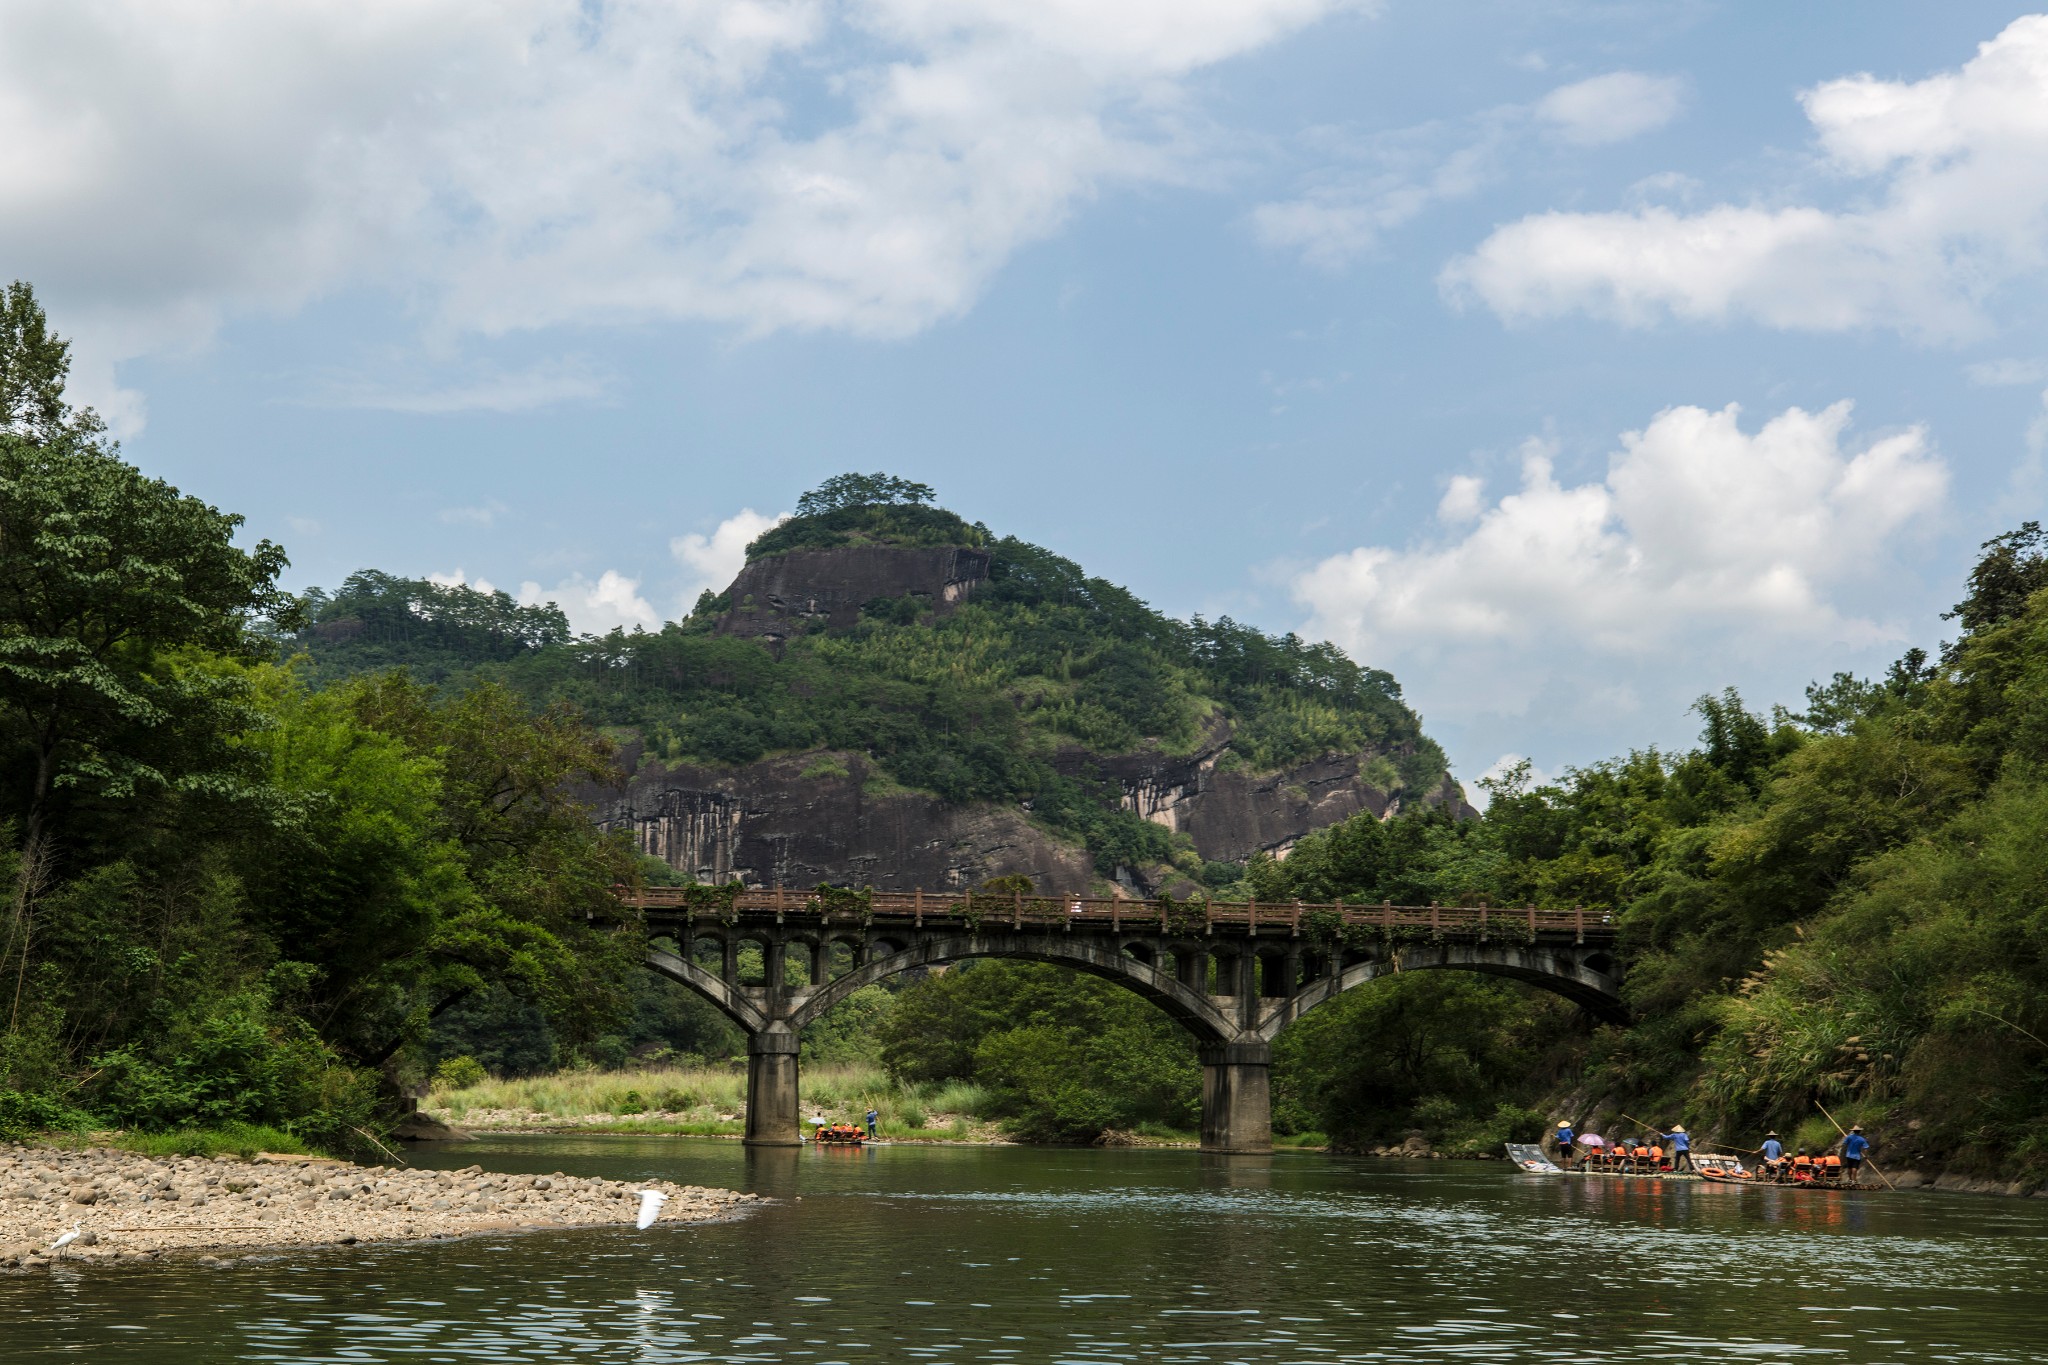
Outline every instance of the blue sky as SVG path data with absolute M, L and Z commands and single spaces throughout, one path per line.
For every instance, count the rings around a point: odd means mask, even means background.
M 1337 0 L 857 0 L 424 0 L 250 5 L 16 0 L 0 20 L 0 274 L 31 279 L 78 350 L 77 394 L 110 415 L 131 457 L 289 547 L 294 586 L 331 585 L 356 567 L 452 576 L 560 600 L 583 627 L 663 619 L 730 575 L 747 536 L 830 473 L 880 469 L 933 483 L 946 506 L 1067 554 L 1161 606 L 1326 636 L 1398 676 L 1466 779 L 1518 754 L 1548 773 L 1644 744 L 1689 741 L 1693 696 L 1734 684 L 1755 704 L 1798 703 L 1804 682 L 1934 643 L 1978 542 L 2042 512 L 2048 378 L 2048 20 L 1997 4 L 1345 4 Z

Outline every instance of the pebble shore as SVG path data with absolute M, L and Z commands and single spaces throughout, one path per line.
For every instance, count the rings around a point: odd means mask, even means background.
M 506 1175 L 471 1166 L 458 1172 L 379 1167 L 305 1158 L 154 1158 L 111 1149 L 0 1148 L 0 1272 L 42 1269 L 58 1259 L 75 1262 L 143 1261 L 195 1253 L 203 1263 L 220 1264 L 227 1255 L 371 1242 L 416 1240 L 600 1226 L 632 1227 L 644 1188 L 669 1195 L 658 1216 L 662 1222 L 697 1222 L 728 1218 L 759 1200 L 754 1195 L 653 1181 L 635 1184 L 563 1175 Z M 78 1227 L 79 1235 L 60 1250 L 51 1250 L 59 1236 Z

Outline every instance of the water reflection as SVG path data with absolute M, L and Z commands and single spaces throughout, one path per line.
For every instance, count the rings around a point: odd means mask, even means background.
M 1822 1357 L 1857 1362 L 2041 1360 L 2048 1208 L 1961 1197 L 1813 1198 L 1778 1191 L 1516 1177 L 1497 1166 L 1360 1164 L 1314 1157 L 1222 1158 L 1185 1153 L 903 1148 L 744 1151 L 730 1144 L 650 1139 L 564 1139 L 473 1144 L 432 1159 L 439 1163 L 738 1185 L 782 1200 L 737 1223 L 349 1250 L 212 1272 L 181 1265 L 122 1271 L 71 1266 L 47 1279 L 0 1281 L 0 1361 L 87 1354 L 99 1361 L 1098 1362 L 1778 1361 Z

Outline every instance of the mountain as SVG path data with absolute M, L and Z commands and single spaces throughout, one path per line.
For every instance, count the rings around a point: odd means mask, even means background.
M 1245 860 L 1365 810 L 1381 817 L 1418 802 L 1463 814 L 1463 795 L 1390 674 L 1355 664 L 1333 646 L 1266 634 L 1228 619 L 1176 621 L 1059 555 L 926 504 L 930 491 L 881 476 L 844 476 L 801 502 L 800 514 L 759 537 L 733 584 L 658 631 L 575 638 L 553 606 L 521 607 L 506 596 L 365 572 L 310 600 L 312 624 L 295 640 L 320 678 L 401 665 L 438 684 L 496 677 L 537 703 L 573 702 L 620 740 L 621 786 L 592 794 L 602 818 L 683 877 L 799 886 L 821 881 L 945 889 L 1016 873 L 1064 890 L 1107 879 L 1140 894 L 1235 882 Z

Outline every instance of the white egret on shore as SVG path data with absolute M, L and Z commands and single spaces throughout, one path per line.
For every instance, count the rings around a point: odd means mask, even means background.
M 82 1234 L 83 1226 L 82 1221 L 74 1224 L 70 1230 L 59 1235 L 47 1253 L 54 1256 Z
M 660 1209 L 670 1196 L 657 1190 L 640 1190 L 641 1200 L 636 1222 L 637 1229 L 645 1230 L 657 1219 Z

